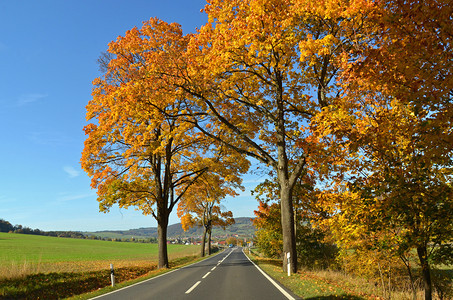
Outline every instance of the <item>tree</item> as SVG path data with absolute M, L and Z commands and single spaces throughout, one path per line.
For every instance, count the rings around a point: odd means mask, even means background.
M 157 60 L 167 57 L 177 58 L 179 53 L 184 49 L 186 43 L 179 24 L 168 24 L 157 19 L 151 19 L 140 29 L 134 28 L 115 41 L 109 44 L 108 55 L 104 55 L 104 59 L 108 60 L 104 75 L 94 81 L 93 99 L 87 105 L 87 120 L 96 121 L 83 129 L 87 135 L 81 161 L 83 169 L 92 177 L 91 186 L 96 188 L 101 211 L 108 212 L 113 205 L 118 204 L 120 208 L 134 207 L 147 215 L 151 215 L 158 221 L 159 267 L 168 267 L 168 258 L 166 244 L 166 236 L 169 214 L 193 183 L 204 173 L 211 168 L 217 168 L 223 163 L 212 156 L 210 146 L 194 131 L 194 126 L 177 117 L 182 108 L 176 91 L 168 89 L 162 77 L 154 77 Z
M 317 217 L 325 211 L 319 211 L 314 201 L 316 198 L 313 189 L 312 177 L 305 174 L 295 186 L 293 195 L 294 201 L 295 214 L 296 248 L 300 265 L 311 268 L 326 268 L 334 265 L 337 253 L 337 247 L 325 238 L 330 231 L 327 229 L 321 229 L 314 226 Z M 266 256 L 281 258 L 283 254 L 282 249 L 281 219 L 280 207 L 277 203 L 279 192 L 278 184 L 276 179 L 272 180 L 267 180 L 257 186 L 254 191 L 256 198 L 259 202 L 258 210 L 254 212 L 257 217 L 252 221 L 257 229 L 256 236 L 257 244 Z
M 395 1 L 376 1 L 377 14 L 372 19 L 374 26 L 368 27 L 369 45 L 353 50 L 360 57 L 342 73 L 344 93 L 329 110 L 317 121 L 316 125 L 323 136 L 330 139 L 333 133 L 340 142 L 335 147 L 344 147 L 349 154 L 344 174 L 349 174 L 341 183 L 343 197 L 333 196 L 331 206 L 341 228 L 344 241 L 352 241 L 361 236 L 381 235 L 374 245 L 390 246 L 401 257 L 407 256 L 412 249 L 416 250 L 422 272 L 425 290 L 425 299 L 432 299 L 431 263 L 435 257 L 443 257 L 444 262 L 450 261 L 453 253 L 450 245 L 453 238 L 453 219 L 449 213 L 453 208 L 452 159 L 453 149 L 452 122 L 453 118 L 452 43 L 453 30 L 451 26 L 452 8 L 448 1 Z
M 258 210 L 254 211 L 255 216 L 253 223 L 257 230 L 255 234 L 257 247 L 268 257 L 275 258 L 282 258 L 283 246 L 281 224 L 281 214 L 279 205 L 276 203 L 269 204 L 265 202 L 259 201 Z
M 229 236 L 231 237 L 227 237 L 226 242 L 227 245 L 233 245 L 238 246 L 238 239 L 235 237 Z
M 208 252 L 209 256 L 211 253 L 211 235 L 213 226 L 219 226 L 225 229 L 225 227 L 234 224 L 234 219 L 231 211 L 223 211 L 220 203 L 223 198 L 228 195 L 233 196 L 237 195 L 232 187 L 239 187 L 240 182 L 240 178 L 236 176 L 235 180 L 236 184 L 228 183 L 223 180 L 218 176 L 210 173 L 205 173 L 197 183 L 192 186 L 186 194 L 183 201 L 178 204 L 178 215 L 181 219 L 182 226 L 184 230 L 196 225 L 203 227 L 203 233 L 201 249 L 201 256 L 205 257 L 206 239 L 207 236 Z
M 341 53 L 350 51 L 350 44 L 360 42 L 354 32 L 361 26 L 362 12 L 370 6 L 358 6 L 368 1 L 347 1 L 324 7 L 321 12 L 313 1 L 267 0 L 231 1 L 213 0 L 205 7 L 209 21 L 189 42 L 186 67 L 177 76 L 185 79 L 179 87 L 188 93 L 196 104 L 189 108 L 196 128 L 218 143 L 224 144 L 240 153 L 258 161 L 275 172 L 280 189 L 279 201 L 283 234 L 283 251 L 291 253 L 292 273 L 297 271 L 296 239 L 294 229 L 294 215 L 292 195 L 295 184 L 301 175 L 310 166 L 310 156 L 320 145 L 313 139 L 307 125 L 313 117 L 329 104 L 337 89 L 335 82 Z M 282 268 L 287 268 L 285 255 Z M 349 9 L 345 12 L 341 11 L 345 7 Z
M 14 226 L 9 222 L 5 220 L 1 219 L 0 220 L 0 232 L 7 232 L 14 231 Z

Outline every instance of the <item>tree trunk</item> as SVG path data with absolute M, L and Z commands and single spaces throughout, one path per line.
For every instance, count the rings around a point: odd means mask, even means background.
M 159 218 L 158 225 L 158 268 L 169 268 L 168 256 L 167 247 L 167 234 L 168 220 L 168 216 L 162 216 Z
M 286 274 L 287 270 L 287 266 L 288 262 L 287 257 L 287 253 L 290 253 L 290 261 L 291 273 L 297 273 L 297 260 L 296 243 L 294 221 L 294 215 L 292 199 L 292 191 L 290 187 L 286 184 L 280 184 L 281 212 L 282 233 L 283 237 L 283 269 Z
M 212 233 L 211 227 L 209 227 L 208 232 L 208 255 L 211 255 L 211 231 Z
M 205 255 L 205 250 L 206 242 L 205 244 L 206 239 L 206 235 L 207 231 L 206 226 L 203 226 L 203 232 L 201 248 L 201 257 L 204 257 Z
M 407 269 L 410 281 L 412 293 L 412 299 L 415 300 L 416 300 L 417 297 L 416 292 L 415 283 L 411 268 L 410 261 L 410 260 L 405 258 L 404 256 L 400 256 L 400 258 L 403 262 L 405 265 Z
M 426 246 L 422 246 L 417 248 L 417 252 L 422 270 L 423 279 L 424 285 L 425 296 L 425 300 L 431 300 L 432 298 L 432 283 L 431 279 L 430 268 L 427 255 L 427 248 Z
M 289 162 L 287 154 L 285 115 L 283 77 L 280 71 L 275 71 L 276 93 L 276 101 L 277 111 L 275 127 L 277 139 L 277 163 L 275 166 L 279 183 L 280 193 L 281 217 L 283 241 L 283 270 L 287 273 L 287 266 L 288 262 L 287 255 L 290 254 L 290 266 L 292 274 L 297 272 L 297 259 L 294 215 L 292 199 L 292 191 L 295 180 L 291 183 L 289 173 Z M 296 176 L 299 171 L 295 171 L 294 176 Z

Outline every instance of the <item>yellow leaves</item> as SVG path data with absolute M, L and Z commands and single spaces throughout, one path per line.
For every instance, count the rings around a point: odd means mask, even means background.
M 211 1 L 206 10 L 210 21 L 208 25 L 203 27 L 200 32 L 200 36 L 196 37 L 197 41 L 203 40 L 210 47 L 205 49 L 213 68 L 220 67 L 228 65 L 230 60 L 239 58 L 241 56 L 248 61 L 265 59 L 269 58 L 269 54 L 279 48 L 290 48 L 295 42 L 287 39 L 292 33 L 288 19 L 292 18 L 290 11 L 290 7 L 287 1 L 271 1 L 249 0 L 247 1 Z M 215 28 L 211 23 L 215 21 Z
M 351 18 L 358 15 L 365 15 L 373 9 L 374 5 L 373 1 L 369 0 L 325 0 L 321 1 L 303 0 L 293 0 L 294 8 L 299 14 L 308 18 L 314 15 L 326 19 L 337 19 L 342 18 L 346 19 Z
M 194 225 L 194 220 L 193 220 L 191 215 L 186 213 L 180 217 L 181 221 L 181 224 L 184 231 L 186 231 L 191 227 Z
M 317 60 L 316 56 L 324 56 L 331 55 L 335 46 L 339 41 L 339 39 L 333 35 L 329 34 L 324 37 L 319 39 L 315 39 L 312 34 L 308 34 L 306 38 L 299 42 L 300 56 L 300 61 L 308 61 L 311 65 L 316 64 Z

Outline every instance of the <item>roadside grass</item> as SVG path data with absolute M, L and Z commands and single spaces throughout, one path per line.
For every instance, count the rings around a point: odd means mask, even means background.
M 261 258 L 250 253 L 249 257 L 262 269 L 273 278 L 289 289 L 298 296 L 304 299 L 317 300 L 324 300 L 330 299 L 334 300 L 345 299 L 351 300 L 372 299 L 384 299 L 379 296 L 379 291 L 373 286 L 366 281 L 355 278 L 346 278 L 338 272 L 328 271 L 314 271 L 300 270 L 297 274 L 293 274 L 289 277 L 283 272 L 281 267 L 282 261 L 278 259 Z

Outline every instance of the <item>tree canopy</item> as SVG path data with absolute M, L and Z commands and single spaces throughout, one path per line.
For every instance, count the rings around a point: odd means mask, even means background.
M 221 174 L 228 180 L 229 172 L 240 173 L 248 168 L 248 162 L 233 155 L 225 155 L 221 148 L 217 149 L 196 131 L 195 127 L 181 116 L 185 104 L 181 100 L 178 90 L 165 82 L 169 80 L 163 73 L 168 72 L 157 62 L 166 58 L 177 59 L 184 48 L 186 39 L 178 25 L 166 23 L 157 19 L 151 19 L 140 29 L 134 28 L 109 45 L 105 74 L 94 81 L 93 98 L 87 106 L 87 119 L 97 121 L 85 127 L 85 132 L 88 136 L 82 156 L 82 166 L 92 178 L 92 187 L 97 189 L 101 211 L 107 211 L 114 203 L 124 208 L 132 206 L 146 214 L 150 214 L 158 221 L 160 253 L 159 258 L 159 267 L 168 267 L 168 258 L 166 252 L 166 232 L 169 214 L 191 186 L 203 173 L 210 172 Z

